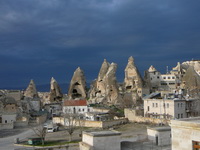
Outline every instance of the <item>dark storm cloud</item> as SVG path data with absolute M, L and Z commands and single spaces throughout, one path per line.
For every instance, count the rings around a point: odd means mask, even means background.
M 199 57 L 200 37 L 199 1 L 173 0 L 164 1 L 156 0 L 65 0 L 19 0 L 15 1 L 11 0 L 0 0 L 0 58 L 2 80 L 0 81 L 1 87 L 27 84 L 31 78 L 36 79 L 38 84 L 49 82 L 51 76 L 53 76 L 60 82 L 69 82 L 76 67 L 80 66 L 85 71 L 86 77 L 89 81 L 93 80 L 97 75 L 103 59 L 107 58 L 109 62 L 116 62 L 118 65 L 118 79 L 122 80 L 126 63 L 129 56 L 135 56 L 136 63 L 142 72 L 152 64 L 159 69 L 165 68 L 166 65 L 175 66 L 177 61 L 184 61 Z

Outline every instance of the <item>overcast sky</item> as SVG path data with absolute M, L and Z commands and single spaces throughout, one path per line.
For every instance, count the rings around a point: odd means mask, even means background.
M 154 65 L 156 69 L 164 73 L 167 65 L 170 69 L 180 62 L 193 59 L 199 59 L 200 49 L 200 0 L 194 0 L 191 1 L 185 0 L 86 0 L 0 0 L 0 88 L 28 86 L 30 79 L 34 79 L 36 85 L 49 83 L 52 76 L 60 83 L 69 83 L 76 68 L 80 66 L 84 70 L 87 82 L 94 80 L 97 76 L 104 58 L 110 62 L 114 62 L 118 64 L 117 77 L 118 81 L 123 81 L 124 75 L 124 71 L 129 56 L 134 56 L 136 64 L 143 77 L 143 72 L 148 69 L 150 65 Z

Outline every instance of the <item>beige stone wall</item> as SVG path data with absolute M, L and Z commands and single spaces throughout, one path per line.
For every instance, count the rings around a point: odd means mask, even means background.
M 81 120 L 80 122 L 80 126 L 87 127 L 91 127 L 102 128 L 106 128 L 114 126 L 112 125 L 117 125 L 126 123 L 129 121 L 126 119 L 117 119 L 119 120 L 104 121 L 95 121 Z M 53 123 L 58 123 L 64 125 L 64 118 L 62 117 L 53 117 Z
M 160 124 L 160 123 L 165 124 L 169 124 L 170 120 L 164 119 L 151 118 L 147 117 L 139 116 L 136 115 L 136 111 L 132 109 L 126 109 L 124 110 L 125 118 L 126 118 L 131 122 L 147 123 Z
M 171 123 L 172 132 L 171 130 L 172 138 L 172 150 L 193 150 L 193 148 L 192 141 L 196 141 L 200 142 L 200 125 L 199 120 L 200 122 L 200 117 L 194 117 L 196 118 L 185 119 L 177 120 L 172 120 Z
M 14 122 L 14 127 L 23 127 L 28 126 L 28 120 L 26 121 L 18 121 Z
M 7 123 L 3 124 L 5 123 L 0 123 L 0 129 L 13 129 L 14 127 L 13 123 Z

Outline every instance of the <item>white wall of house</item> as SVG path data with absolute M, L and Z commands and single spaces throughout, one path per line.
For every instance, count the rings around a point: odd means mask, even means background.
M 97 132 L 83 132 L 82 142 L 87 144 L 94 148 L 96 150 L 119 150 L 121 149 L 121 145 L 120 143 L 121 139 L 120 138 L 121 133 L 112 131 L 101 131 Z M 85 149 L 83 148 L 81 148 L 81 150 Z
M 16 121 L 16 114 L 4 114 L 6 115 L 2 115 L 2 123 L 12 123 Z
M 170 127 L 157 127 L 155 128 L 149 128 L 147 129 L 148 137 L 149 140 L 153 141 L 153 143 L 159 145 L 159 146 L 170 145 L 171 143 L 171 131 Z
M 63 113 L 81 113 L 92 112 L 92 108 L 87 106 L 63 106 Z
M 159 114 L 164 115 L 162 114 L 167 114 L 171 116 L 173 117 L 171 118 L 178 118 L 176 119 L 182 118 L 186 118 L 186 101 L 184 100 L 161 99 L 144 99 L 144 116 L 146 116 L 146 114 Z

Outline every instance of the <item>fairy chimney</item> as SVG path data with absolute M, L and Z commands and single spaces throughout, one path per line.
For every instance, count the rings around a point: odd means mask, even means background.
M 137 91 L 139 89 L 141 90 L 143 83 L 142 78 L 134 62 L 134 58 L 131 56 L 130 58 L 129 56 L 127 67 L 126 65 L 125 72 L 125 77 L 124 82 L 125 90 L 128 92 Z
M 33 80 L 31 80 L 24 94 L 25 97 L 36 98 L 40 97 L 38 95 L 38 93 L 36 87 L 36 86 Z
M 82 71 L 80 67 L 78 67 L 75 71 L 71 80 L 69 89 L 68 94 L 69 99 L 82 99 L 86 98 L 87 94 L 86 93 L 86 81 L 83 70 Z
M 62 99 L 63 93 L 62 95 L 61 89 L 56 80 L 52 77 L 51 79 L 50 86 L 50 91 L 49 98 L 50 102 L 61 101 Z

